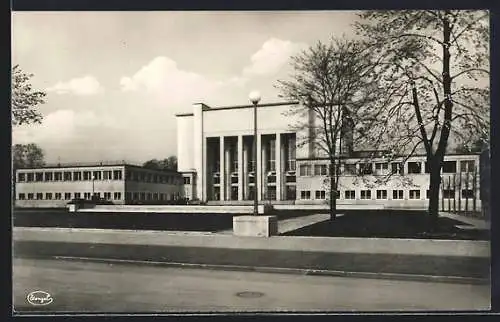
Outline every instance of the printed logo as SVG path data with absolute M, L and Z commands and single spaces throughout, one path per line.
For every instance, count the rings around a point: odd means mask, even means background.
M 27 301 L 32 305 L 39 306 L 43 305 L 47 305 L 53 302 L 53 299 L 49 293 L 44 291 L 36 291 L 29 293 L 27 296 Z

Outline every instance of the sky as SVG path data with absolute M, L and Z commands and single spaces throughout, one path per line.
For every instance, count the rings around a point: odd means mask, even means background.
M 13 128 L 13 143 L 35 143 L 44 149 L 47 162 L 83 162 L 121 160 L 140 163 L 153 158 L 162 159 L 176 154 L 176 126 L 175 113 L 192 113 L 192 104 L 202 102 L 210 106 L 248 105 L 248 94 L 253 90 L 261 91 L 261 104 L 281 101 L 274 86 L 278 80 L 286 80 L 292 71 L 289 63 L 291 56 L 320 41 L 327 41 L 333 36 L 352 36 L 356 13 L 351 11 L 265 12 L 14 12 L 12 18 L 12 62 L 19 65 L 24 72 L 35 74 L 31 80 L 33 87 L 47 92 L 46 103 L 39 107 L 44 117 L 42 125 L 21 126 Z

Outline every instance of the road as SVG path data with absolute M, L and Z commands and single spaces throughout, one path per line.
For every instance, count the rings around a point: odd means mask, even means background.
M 50 312 L 84 312 L 88 313 L 109 312 L 121 313 L 130 312 L 152 313 L 157 312 L 179 312 L 296 311 L 409 311 L 464 310 L 489 309 L 490 299 L 490 288 L 486 285 L 474 285 L 333 277 L 249 272 L 243 272 L 172 268 L 150 265 L 107 263 L 54 259 L 32 259 L 14 258 L 13 264 L 14 311 L 25 312 L 36 310 Z M 32 291 L 46 291 L 52 296 L 53 302 L 44 306 L 31 306 L 25 298 Z M 261 296 L 237 297 L 238 292 L 259 292 Z

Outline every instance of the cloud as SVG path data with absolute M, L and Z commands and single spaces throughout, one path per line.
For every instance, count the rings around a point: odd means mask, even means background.
M 243 75 L 248 76 L 254 76 L 271 75 L 277 73 L 288 61 L 292 55 L 296 53 L 307 45 L 300 43 L 296 43 L 286 40 L 282 40 L 275 38 L 271 38 L 265 42 L 259 50 L 251 56 L 251 64 L 243 69 Z
M 120 79 L 120 83 L 122 91 L 127 92 L 136 92 L 145 90 L 150 93 L 158 94 L 164 102 L 173 103 L 191 103 L 197 100 L 205 100 L 221 90 L 230 87 L 240 87 L 245 84 L 246 79 L 238 76 L 227 79 L 219 80 L 211 79 L 203 75 L 193 72 L 180 69 L 175 61 L 165 56 L 160 56 L 155 58 L 131 76 L 125 76 Z
M 96 78 L 92 76 L 84 76 L 84 77 L 72 79 L 66 82 L 59 82 L 53 86 L 46 89 L 48 92 L 52 91 L 58 94 L 67 94 L 69 93 L 77 95 L 92 95 L 100 93 L 104 90 Z

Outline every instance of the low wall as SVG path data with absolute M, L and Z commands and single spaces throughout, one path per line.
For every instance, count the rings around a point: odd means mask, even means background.
M 98 205 L 92 208 L 82 209 L 78 209 L 79 212 L 122 212 L 145 213 L 193 213 L 200 214 L 204 213 L 237 214 L 252 214 L 254 209 L 253 206 L 240 205 L 222 206 L 208 205 L 210 206 L 192 205 L 164 205 L 160 206 L 156 205 Z M 266 213 L 273 208 L 268 205 L 258 205 L 258 211 L 260 215 Z
M 239 249 L 282 250 L 310 252 L 337 253 L 381 254 L 404 255 L 425 255 L 455 257 L 490 258 L 490 243 L 486 241 L 454 240 L 393 239 L 387 238 L 348 238 L 326 237 L 298 237 L 276 236 L 267 238 L 253 237 L 238 237 L 233 235 L 189 233 L 172 233 L 160 231 L 142 231 L 62 228 L 35 228 L 13 227 L 13 241 L 65 242 L 72 243 L 93 243 L 116 244 L 172 246 Z

